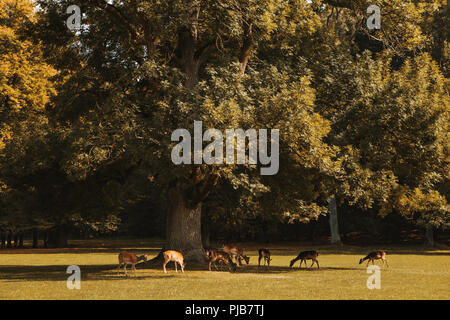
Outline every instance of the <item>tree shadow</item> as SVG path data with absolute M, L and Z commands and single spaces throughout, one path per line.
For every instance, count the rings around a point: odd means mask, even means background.
M 292 271 L 289 267 L 279 266 L 272 266 L 268 268 L 266 267 L 259 267 L 258 269 L 258 266 L 244 265 L 246 266 L 238 267 L 236 273 L 242 273 L 269 274 L 280 273 L 284 273 Z
M 164 279 L 175 277 L 181 274 L 181 269 L 176 275 L 174 266 L 169 264 L 167 267 L 168 274 L 163 274 L 162 265 L 155 265 L 145 267 L 144 269 L 152 269 L 159 270 L 162 274 L 154 275 L 140 275 L 138 270 L 135 277 L 130 267 L 127 268 L 128 276 L 124 274 L 122 266 L 118 276 L 117 272 L 117 265 L 81 265 L 81 281 L 110 280 L 121 281 L 125 280 Z M 20 266 L 12 265 L 0 266 L 0 280 L 11 281 L 66 281 L 71 274 L 66 273 L 67 265 Z M 284 266 L 279 266 L 261 267 L 250 265 L 246 265 L 237 268 L 236 272 L 230 271 L 228 267 L 224 265 L 218 265 L 218 271 L 213 267 L 211 272 L 221 272 L 243 274 L 275 274 L 305 272 L 317 272 L 343 270 L 361 270 L 361 268 L 351 267 L 323 267 L 303 268 Z M 185 269 L 185 272 L 194 271 L 209 271 L 207 264 L 194 264 L 191 268 Z
M 23 266 L 8 265 L 0 267 L 0 280 L 13 281 L 66 281 L 71 274 L 66 273 L 67 265 L 55 265 L 33 266 Z M 174 276 L 164 274 L 160 275 L 142 276 L 137 272 L 134 278 L 134 272 L 131 272 L 130 267 L 127 268 L 128 276 L 125 276 L 122 268 L 118 276 L 117 271 L 117 265 L 80 265 L 81 275 L 81 281 L 104 280 L 119 280 L 142 279 L 156 279 L 172 277 Z
M 283 267 L 285 266 L 278 266 L 262 267 L 258 268 L 258 266 L 247 266 L 238 268 L 237 273 L 244 273 L 267 274 L 283 273 L 294 272 L 318 272 L 322 271 L 341 270 L 343 271 L 348 270 L 360 270 L 360 268 L 352 267 L 322 267 L 318 268 L 315 264 L 312 268 L 308 266 L 307 268 L 304 267 L 300 268 L 296 267 L 290 268 L 289 266 Z
M 160 249 L 146 248 L 137 247 L 117 248 L 81 248 L 72 247 L 68 248 L 36 248 L 38 249 L 30 248 L 4 248 L 0 249 L 0 255 L 3 254 L 74 254 L 95 253 L 112 254 L 117 255 L 121 252 L 133 252 L 139 255 L 143 254 L 152 255 L 157 255 L 160 251 Z

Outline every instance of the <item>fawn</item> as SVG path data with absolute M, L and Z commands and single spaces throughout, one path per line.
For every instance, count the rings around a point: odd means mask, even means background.
M 378 260 L 381 259 L 382 261 L 382 265 L 383 267 L 385 262 L 388 268 L 389 266 L 386 257 L 386 252 L 384 251 L 373 251 L 375 252 L 371 252 L 365 257 L 360 259 L 359 265 L 360 264 L 366 260 L 368 260 L 368 262 L 366 266 L 372 261 L 372 264 L 374 264 L 374 260 Z
M 303 260 L 305 263 L 305 267 L 307 267 L 306 260 L 312 260 L 312 263 L 310 267 L 311 269 L 315 262 L 316 263 L 318 268 L 319 268 L 319 264 L 317 259 L 318 255 L 318 252 L 313 250 L 311 251 L 306 251 L 300 252 L 298 256 L 290 262 L 290 266 L 292 269 L 292 267 L 296 261 L 301 260 L 300 263 L 299 268 L 301 267 Z
M 236 263 L 233 262 L 231 256 L 227 253 L 223 251 L 219 250 L 211 249 L 213 250 L 208 250 L 207 254 L 210 260 L 209 265 L 209 271 L 213 271 L 211 269 L 211 264 L 212 266 L 213 264 L 217 271 L 218 269 L 216 265 L 217 262 L 222 262 L 228 265 L 230 271 L 235 272 L 236 272 Z
M 147 255 L 143 255 L 138 257 L 136 254 L 128 252 L 123 252 L 118 255 L 118 257 L 119 263 L 117 271 L 119 276 L 119 274 L 120 268 L 123 263 L 124 267 L 125 276 L 127 276 L 127 272 L 126 268 L 128 264 L 132 264 L 132 271 L 134 271 L 135 278 L 136 276 L 136 271 L 135 264 L 140 261 L 143 260 L 143 261 L 147 261 Z
M 270 262 L 272 259 L 270 257 L 270 251 L 268 249 L 262 248 L 258 250 L 259 257 L 258 260 L 258 266 L 259 268 L 261 259 L 264 259 L 264 265 L 266 264 L 266 260 L 268 268 L 270 266 Z
M 184 257 L 183 256 L 180 252 L 172 250 L 168 250 L 163 252 L 164 260 L 163 267 L 164 273 L 167 273 L 166 268 L 167 263 L 174 260 L 176 272 L 178 272 L 177 267 L 177 263 L 179 263 L 181 267 L 182 272 L 184 273 L 184 269 L 186 264 L 184 261 Z
M 238 266 L 242 266 L 241 258 L 243 258 L 246 262 L 248 266 L 250 258 L 251 257 L 246 256 L 244 253 L 243 249 L 233 245 L 223 245 L 223 251 L 229 254 L 233 257 L 234 256 L 238 265 Z

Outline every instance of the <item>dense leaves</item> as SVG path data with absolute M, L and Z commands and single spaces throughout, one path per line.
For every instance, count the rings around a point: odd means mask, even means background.
M 327 213 L 327 198 L 336 196 L 339 205 L 378 210 L 382 217 L 394 211 L 426 225 L 448 227 L 449 145 L 448 14 L 447 1 L 377 1 L 382 13 L 381 30 L 368 30 L 366 25 L 368 1 L 259 1 L 247 0 L 213 1 L 114 1 L 92 0 L 81 3 L 82 29 L 72 33 L 65 25 L 69 1 L 39 1 L 35 8 L 26 0 L 1 2 L 0 54 L 2 59 L 0 70 L 0 190 L 6 209 L 3 216 L 12 213 L 21 221 L 81 224 L 100 230 L 99 221 L 112 230 L 116 225 L 114 218 L 123 208 L 159 192 L 162 201 L 161 210 L 169 208 L 171 192 L 176 189 L 184 195 L 183 206 L 202 211 L 201 204 L 206 201 L 203 211 L 215 221 L 238 221 L 238 216 L 307 222 Z M 194 121 L 202 121 L 203 129 L 280 129 L 280 167 L 275 176 L 260 176 L 260 165 L 175 165 L 171 160 L 171 150 L 178 143 L 171 140 L 172 131 L 181 128 L 193 133 Z

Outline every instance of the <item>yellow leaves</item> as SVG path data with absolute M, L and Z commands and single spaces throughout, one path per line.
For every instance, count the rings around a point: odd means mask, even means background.
M 34 14 L 34 7 L 32 1 L 28 0 L 0 0 L 0 20 L 6 21 L 10 25 L 17 26 L 24 23 L 28 21 L 33 22 L 37 20 Z
M 4 127 L 0 127 L 0 152 L 3 150 L 6 145 L 6 142 L 12 138 L 12 136 L 11 127 L 7 125 L 2 126 Z
M 3 20 L 0 29 L 0 61 L 2 61 L 0 68 L 0 95 L 6 102 L 9 107 L 16 110 L 27 108 L 35 110 L 42 110 L 49 101 L 50 97 L 56 93 L 50 78 L 56 75 L 56 70 L 44 62 L 40 48 L 40 44 L 35 45 L 30 41 L 18 38 L 17 34 L 21 25 L 15 24 L 7 24 Z M 30 15 L 34 12 L 28 1 L 2 1 L 0 4 L 4 16 L 9 14 L 4 12 L 10 10 L 10 6 L 15 5 L 15 15 L 18 15 L 17 20 L 25 19 L 30 21 L 30 16 L 23 17 L 19 14 L 25 14 Z M 28 2 L 29 8 L 24 4 Z
M 413 189 L 415 190 L 410 190 L 404 189 L 399 195 L 395 204 L 395 207 L 402 215 L 407 216 L 411 215 L 415 213 L 420 213 L 423 215 L 429 212 L 441 211 L 442 210 L 447 211 L 449 210 L 447 202 L 444 196 L 440 195 L 439 191 L 433 190 L 429 190 L 426 192 L 424 192 L 418 188 Z

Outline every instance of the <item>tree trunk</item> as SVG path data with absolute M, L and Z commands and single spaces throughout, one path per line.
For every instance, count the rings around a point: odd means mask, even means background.
M 49 230 L 45 230 L 43 240 L 44 248 L 48 248 L 48 242 L 49 234 Z
M 7 240 L 6 238 L 7 243 L 6 244 L 6 248 L 12 248 L 12 233 L 10 230 L 7 234 Z
M 204 247 L 208 248 L 211 247 L 211 234 L 209 228 L 209 223 L 205 218 L 203 222 L 202 220 L 202 227 L 203 233 L 202 237 L 203 241 L 203 247 Z
M 338 220 L 336 203 L 336 199 L 334 195 L 328 199 L 328 205 L 330 217 L 329 218 L 330 227 L 331 235 L 331 243 L 334 244 L 342 244 L 341 241 L 339 233 Z
M 4 232 L 0 232 L 1 242 L 1 248 L 5 248 L 6 238 L 5 234 Z
M 251 52 L 253 48 L 252 33 L 252 24 L 249 19 L 246 19 L 246 20 L 243 26 L 244 32 L 244 36 L 243 45 L 241 48 L 240 59 L 241 66 L 240 70 L 240 74 L 244 74 L 250 57 Z
M 15 232 L 13 237 L 14 243 L 14 248 L 17 248 L 18 246 L 18 234 L 19 233 Z
M 435 245 L 434 238 L 433 227 L 429 225 L 427 225 L 426 228 L 425 236 L 426 238 L 426 243 L 431 246 L 433 246 Z
M 202 234 L 203 243 L 204 247 L 210 247 L 210 231 L 209 218 L 209 214 L 208 214 L 210 209 L 208 208 L 204 211 L 204 215 L 202 216 L 202 220 L 201 224 L 203 233 Z
M 161 259 L 163 250 L 174 250 L 179 251 L 183 254 L 185 261 L 192 261 L 205 262 L 206 258 L 203 247 L 201 233 L 201 216 L 202 202 L 206 197 L 217 182 L 218 177 L 207 175 L 202 175 L 200 168 L 198 167 L 192 170 L 191 180 L 186 185 L 181 186 L 178 181 L 171 187 L 169 193 L 171 197 L 167 215 L 166 236 L 166 244 L 158 256 L 151 261 L 155 262 Z M 199 9 L 199 5 L 192 5 L 192 9 L 187 26 L 181 27 L 178 31 L 178 44 L 177 49 L 183 70 L 186 76 L 184 86 L 188 89 L 195 89 L 199 81 L 199 70 L 201 65 L 206 62 L 210 50 L 213 46 L 207 46 L 197 49 L 197 32 Z
M 315 240 L 315 234 L 317 223 L 316 221 L 312 221 L 309 223 L 309 227 L 308 240 L 313 241 Z
M 204 242 L 204 246 L 206 247 L 210 247 L 211 243 L 210 238 L 210 232 L 209 223 L 207 222 L 203 224 L 204 228 L 204 237 L 203 235 Z
M 35 248 L 39 247 L 38 246 L 38 233 L 37 229 L 33 229 L 32 233 L 33 243 L 32 247 Z
M 88 227 L 84 228 L 83 235 L 83 239 L 87 240 L 90 239 L 90 229 L 91 228 Z
M 49 247 L 59 248 L 63 248 L 68 246 L 68 234 L 67 230 L 68 229 L 63 226 L 58 226 L 48 232 L 48 238 L 47 243 Z
M 201 233 L 201 202 L 194 207 L 189 205 L 182 189 L 177 188 L 173 188 L 170 193 L 172 197 L 169 208 L 167 218 L 167 232 L 166 236 L 167 242 L 165 250 L 173 250 L 180 251 L 183 255 L 186 261 L 192 261 L 205 262 L 205 254 L 203 249 Z
M 24 246 L 23 242 L 24 238 L 24 234 L 22 230 L 19 234 L 19 241 L 18 246 L 19 248 L 23 248 Z

